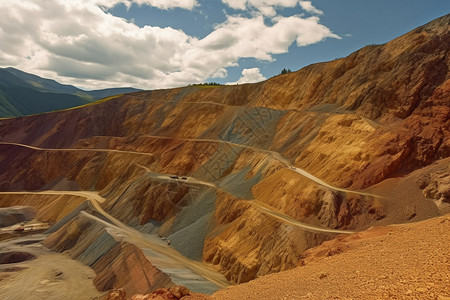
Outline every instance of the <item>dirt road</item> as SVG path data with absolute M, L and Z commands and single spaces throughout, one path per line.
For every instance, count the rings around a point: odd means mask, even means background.
M 207 142 L 222 143 L 255 151 L 265 153 L 271 156 L 275 159 L 279 161 L 287 167 L 305 177 L 320 185 L 336 191 L 348 192 L 367 196 L 380 197 L 380 196 L 359 191 L 336 187 L 325 182 L 317 177 L 302 169 L 294 166 L 288 159 L 277 152 L 254 147 L 221 140 L 207 139 L 176 138 L 159 136 L 145 135 L 152 138 L 172 140 L 177 140 L 197 142 Z M 0 145 L 10 145 L 28 148 L 39 151 L 68 151 L 91 152 L 102 152 L 121 153 L 134 154 L 148 156 L 154 156 L 153 154 L 149 153 L 129 151 L 108 149 L 90 149 L 68 148 L 63 149 L 43 148 L 22 144 L 5 142 L 0 142 Z
M 146 249 L 150 249 L 177 262 L 181 269 L 182 268 L 189 269 L 221 288 L 231 285 L 224 276 L 206 264 L 188 259 L 172 248 L 166 245 L 162 245 L 157 243 L 148 236 L 131 227 L 128 226 L 109 214 L 100 206 L 99 202 L 106 200 L 94 192 L 82 191 L 41 191 L 39 192 L 0 192 L 3 195 L 30 195 L 35 194 L 58 195 L 75 195 L 84 197 L 91 202 L 93 208 L 116 226 L 115 228 L 120 231 L 126 240 L 144 250 Z M 106 223 L 110 226 L 112 224 Z

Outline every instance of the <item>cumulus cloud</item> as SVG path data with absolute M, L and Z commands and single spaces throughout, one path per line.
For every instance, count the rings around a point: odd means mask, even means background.
M 303 10 L 309 13 L 318 15 L 322 15 L 324 13 L 313 6 L 311 1 L 295 0 L 222 0 L 223 3 L 234 9 L 239 10 L 252 9 L 256 9 L 264 15 L 270 17 L 276 16 L 276 8 L 291 8 L 297 6 L 298 3 Z
M 305 18 L 299 15 L 287 17 L 279 16 L 272 19 L 272 24 L 268 25 L 263 14 L 253 14 L 252 17 L 228 16 L 225 21 L 214 28 L 211 33 L 201 39 L 187 34 L 181 30 L 168 27 L 146 26 L 140 27 L 128 21 L 110 14 L 104 8 L 131 0 L 24 0 L 18 1 L 0 0 L 0 9 L 2 13 L 0 20 L 0 39 L 2 43 L 2 50 L 0 54 L 0 65 L 11 66 L 46 77 L 65 76 L 61 81 L 87 88 L 103 88 L 115 86 L 132 86 L 149 89 L 179 86 L 191 83 L 203 82 L 209 78 L 225 78 L 227 74 L 227 67 L 236 66 L 240 58 L 253 58 L 272 62 L 274 54 L 286 53 L 290 45 L 295 42 L 299 47 L 315 43 L 327 38 L 340 38 L 328 28 L 320 24 L 317 16 Z M 196 5 L 197 1 L 182 1 L 132 0 L 142 5 L 151 5 L 166 9 L 183 5 L 188 9 Z M 282 3 L 289 4 L 288 0 L 263 0 L 267 3 Z
M 304 10 L 308 12 L 313 14 L 322 15 L 323 13 L 323 12 L 312 5 L 311 1 L 300 1 L 299 3 L 303 10 Z
M 251 68 L 247 69 L 242 70 L 242 76 L 239 80 L 235 82 L 230 82 L 226 84 L 230 85 L 248 83 L 253 83 L 262 81 L 266 79 L 260 72 L 260 68 Z
M 199 4 L 197 0 L 85 0 L 87 1 L 80 0 L 83 2 L 90 2 L 95 4 L 99 4 L 104 7 L 111 8 L 119 3 L 123 3 L 128 7 L 132 5 L 133 3 L 139 5 L 149 5 L 161 9 L 171 9 L 173 8 L 192 9 Z
M 276 12 L 275 7 L 294 7 L 298 4 L 298 0 L 222 0 L 223 3 L 234 9 L 243 10 L 247 8 L 255 8 L 260 11 L 263 15 L 268 16 L 275 16 Z

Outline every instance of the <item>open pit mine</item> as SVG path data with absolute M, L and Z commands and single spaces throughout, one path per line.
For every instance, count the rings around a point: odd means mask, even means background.
M 23 117 L 0 119 L 0 299 L 402 299 L 450 299 L 450 32 L 450 15 L 446 15 L 383 45 L 370 45 L 344 58 L 308 66 L 298 71 L 274 77 L 260 83 L 229 86 L 198 86 L 139 92 L 110 97 L 82 107 Z

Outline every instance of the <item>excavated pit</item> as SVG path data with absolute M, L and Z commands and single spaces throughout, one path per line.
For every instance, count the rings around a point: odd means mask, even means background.
M 17 245 L 22 245 L 20 246 L 35 244 L 41 242 L 41 240 L 25 240 L 27 241 L 23 241 L 15 243 Z
M 11 251 L 12 252 L 8 252 L 0 253 L 0 264 L 9 264 L 22 262 L 31 260 L 36 259 L 36 256 L 30 253 L 25 252 Z

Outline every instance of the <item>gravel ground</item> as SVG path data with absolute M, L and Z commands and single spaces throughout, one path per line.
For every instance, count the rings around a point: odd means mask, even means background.
M 342 252 L 338 254 L 330 256 L 317 257 L 306 265 L 292 270 L 262 277 L 250 282 L 219 291 L 213 295 L 216 300 L 235 299 L 415 299 L 427 299 L 450 300 L 450 215 L 411 224 L 396 225 L 373 229 L 362 238 L 344 239 L 341 246 Z

